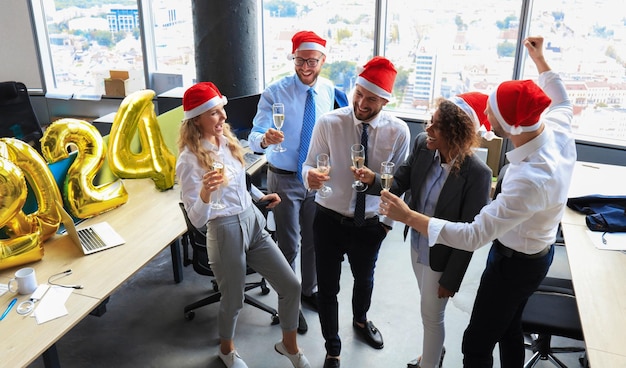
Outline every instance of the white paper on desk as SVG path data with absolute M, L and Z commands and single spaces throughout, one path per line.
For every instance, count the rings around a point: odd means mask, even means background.
M 608 232 L 604 233 L 604 237 L 606 244 L 602 241 L 603 232 L 597 232 L 586 230 L 588 235 L 597 249 L 606 250 L 626 250 L 626 232 L 622 232 L 610 233 Z
M 73 288 L 66 288 L 58 286 L 51 286 L 41 300 L 36 304 L 38 304 L 33 314 L 36 319 L 38 324 L 41 324 L 68 314 L 67 310 L 65 307 L 65 303 L 73 291 Z

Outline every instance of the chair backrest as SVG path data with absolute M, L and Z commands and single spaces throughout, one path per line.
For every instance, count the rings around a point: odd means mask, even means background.
M 22 82 L 9 81 L 5 82 L 0 82 L 0 137 L 13 137 L 26 142 L 32 146 L 41 154 L 41 147 L 40 140 L 43 136 L 43 130 L 35 114 L 26 86 Z
M 228 117 L 226 121 L 230 124 L 233 131 L 239 139 L 247 139 L 249 133 L 253 125 L 252 122 L 256 114 L 258 103 L 260 99 L 260 93 L 251 95 L 229 98 L 227 103 L 224 107 Z
M 189 264 L 189 260 L 196 272 L 202 275 L 214 276 L 213 272 L 210 267 L 206 245 L 206 234 L 192 224 L 189 218 L 183 203 L 179 201 L 179 205 L 183 214 L 187 227 L 187 231 L 183 236 L 183 252 L 185 265 Z M 255 202 L 255 206 L 266 216 L 268 211 L 265 207 L 266 203 L 264 202 Z M 249 267 L 247 267 L 247 275 L 254 273 L 256 272 Z M 190 259 L 188 252 L 188 246 L 193 251 Z
M 184 244 L 185 260 L 189 259 L 186 247 L 190 246 L 192 251 L 192 258 L 191 258 L 193 267 L 196 272 L 202 275 L 213 276 L 213 272 L 209 265 L 208 255 L 206 247 L 206 235 L 203 233 L 192 224 L 189 218 L 183 203 L 179 203 L 182 212 L 187 226 L 187 233 L 183 236 L 187 237 L 188 244 Z

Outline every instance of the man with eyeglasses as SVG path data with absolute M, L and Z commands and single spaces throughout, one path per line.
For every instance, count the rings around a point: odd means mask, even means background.
M 251 132 L 248 138 L 251 149 L 257 152 L 265 151 L 268 163 L 267 185 L 269 191 L 278 193 L 282 200 L 281 204 L 273 209 L 276 223 L 276 239 L 279 247 L 295 272 L 297 255 L 300 247 L 300 260 L 302 292 L 302 301 L 307 303 L 313 310 L 317 311 L 317 281 L 314 250 L 312 236 L 313 219 L 315 212 L 314 191 L 307 191 L 300 176 L 301 166 L 306 156 L 313 126 L 318 117 L 334 109 L 335 97 L 335 88 L 331 81 L 319 75 L 326 59 L 326 41 L 312 31 L 299 31 L 292 38 L 292 53 L 287 56 L 294 64 L 295 74 L 284 77 L 268 86 L 261 96 Z M 275 129 L 273 123 L 272 108 L 273 103 L 283 103 L 285 108 L 284 122 L 281 131 Z M 300 311 L 298 332 L 304 333 L 308 330 L 306 321 Z M 283 152 L 277 152 L 272 148 L 279 143 L 287 150 Z

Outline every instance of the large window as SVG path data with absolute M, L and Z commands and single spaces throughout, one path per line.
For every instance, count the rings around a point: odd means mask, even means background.
M 547 44 L 546 56 L 554 70 L 559 71 L 566 84 L 569 96 L 574 105 L 574 119 L 573 128 L 577 139 L 611 145 L 626 146 L 626 41 L 626 15 L 618 10 L 621 3 L 616 0 L 605 1 L 561 0 L 543 0 L 534 2 L 529 30 L 530 34 L 539 34 L 545 37 Z M 523 78 L 536 78 L 537 73 L 532 63 L 526 62 Z
M 447 98 L 460 93 L 471 91 L 480 91 L 488 94 L 498 82 L 513 78 L 515 44 L 519 36 L 518 28 L 521 5 L 520 0 L 499 0 L 475 2 L 469 7 L 465 1 L 432 1 L 388 0 L 384 40 L 384 54 L 394 62 L 399 70 L 398 80 L 395 92 L 399 101 L 397 108 L 405 114 L 418 113 L 428 115 L 436 98 L 440 96 Z
M 140 4 L 135 0 L 96 0 L 90 1 L 68 0 L 44 0 L 43 2 L 33 1 L 33 11 L 43 13 L 41 19 L 45 19 L 45 24 L 36 24 L 39 38 L 47 37 L 47 43 L 40 49 L 50 51 L 43 59 L 49 58 L 49 63 L 45 64 L 47 90 L 58 94 L 82 98 L 98 97 L 105 94 L 105 79 L 110 77 L 110 70 L 129 72 L 131 89 L 154 88 L 154 83 L 162 83 L 166 89 L 168 83 L 173 87 L 194 82 L 195 74 L 192 21 L 190 1 L 145 0 Z M 163 74 L 167 77 L 146 82 L 146 66 L 152 75 Z M 145 30 L 141 30 L 140 13 L 143 8 Z M 142 45 L 142 35 L 145 39 L 146 51 Z
M 626 17 L 617 10 L 621 4 L 618 0 L 574 1 L 556 0 L 477 0 L 469 6 L 466 1 L 378 0 L 258 0 L 262 5 L 263 65 L 265 85 L 293 71 L 293 64 L 285 57 L 291 50 L 291 37 L 297 30 L 310 29 L 328 40 L 329 54 L 322 73 L 347 92 L 353 87 L 357 67 L 376 54 L 382 54 L 393 61 L 399 71 L 394 91 L 395 101 L 387 106 L 401 115 L 419 119 L 427 117 L 435 99 L 469 91 L 491 92 L 501 81 L 516 78 L 536 79 L 535 66 L 528 62 L 520 40 L 528 34 L 537 34 L 546 37 L 548 61 L 554 69 L 562 74 L 575 107 L 574 128 L 577 138 L 605 145 L 626 146 L 626 42 Z M 191 1 L 145 0 L 32 0 L 42 5 L 46 25 L 36 24 L 39 37 L 45 33 L 46 40 L 42 55 L 47 89 L 68 91 L 76 96 L 102 94 L 108 70 L 138 70 L 142 77 L 142 88 L 163 89 L 169 84 L 189 86 L 195 79 Z M 155 75 L 167 75 L 165 86 L 156 85 L 161 81 Z
M 356 66 L 365 64 L 374 54 L 376 19 L 375 0 L 330 0 L 313 2 L 309 1 L 270 0 L 264 1 L 263 22 L 265 84 L 268 84 L 281 77 L 294 72 L 293 62 L 286 57 L 292 50 L 291 36 L 299 30 L 311 30 L 327 40 L 328 55 L 321 74 L 334 81 L 337 86 L 347 92 L 351 88 L 356 76 Z

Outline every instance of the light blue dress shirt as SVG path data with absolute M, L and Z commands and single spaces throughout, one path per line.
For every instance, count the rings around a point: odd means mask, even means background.
M 424 184 L 421 188 L 416 204 L 416 210 L 421 213 L 430 216 L 434 215 L 437 203 L 442 189 L 447 179 L 451 169 L 450 164 L 442 163 L 440 153 L 437 149 L 434 156 L 427 174 Z M 426 265 L 430 265 L 429 256 L 429 248 L 427 236 L 422 235 L 414 229 L 411 229 L 411 245 L 413 250 L 417 252 L 417 261 L 422 264 Z
M 296 74 L 283 78 L 267 87 L 260 97 L 256 115 L 253 121 L 253 127 L 248 138 L 250 148 L 256 152 L 265 152 L 267 160 L 271 165 L 280 169 L 296 172 L 298 164 L 298 153 L 303 122 L 304 110 L 308 89 L 313 88 L 315 92 L 316 120 L 323 114 L 334 109 L 334 85 L 329 79 L 318 77 L 315 85 L 311 87 L 302 83 Z M 272 103 L 282 102 L 285 106 L 285 120 L 282 129 L 285 137 L 281 145 L 288 150 L 284 152 L 273 152 L 273 144 L 264 149 L 260 146 L 263 135 L 269 128 L 274 128 L 272 113 Z

